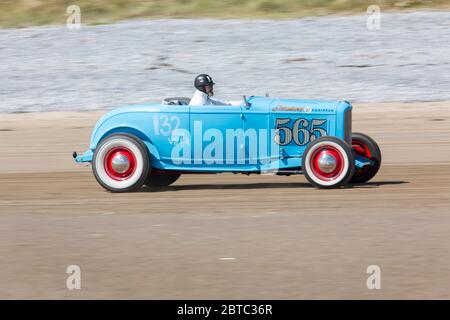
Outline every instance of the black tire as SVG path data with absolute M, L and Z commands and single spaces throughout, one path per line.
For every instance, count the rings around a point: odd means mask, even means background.
M 364 183 L 370 180 L 377 174 L 379 170 L 381 165 L 382 159 L 381 151 L 378 145 L 372 138 L 365 134 L 359 133 L 352 133 L 352 147 L 355 153 L 363 156 L 367 157 L 374 162 L 373 166 L 362 168 L 364 169 L 355 170 L 354 176 L 350 179 L 350 183 Z M 367 154 L 368 151 L 371 154 Z
M 344 141 L 338 138 L 329 136 L 324 136 L 315 140 L 308 145 L 303 155 L 303 162 L 302 167 L 303 173 L 309 182 L 315 187 L 325 189 L 336 188 L 346 184 L 353 175 L 355 170 L 353 153 L 351 147 Z M 322 168 L 324 171 L 317 165 L 318 159 L 323 155 L 331 155 L 331 159 L 335 160 L 330 168 Z M 327 172 L 324 170 L 331 170 Z
M 138 138 L 129 134 L 115 134 L 105 138 L 97 145 L 92 162 L 92 167 L 93 173 L 98 183 L 107 190 L 113 192 L 130 192 L 138 190 L 145 182 L 151 169 L 148 150 L 144 143 Z M 129 152 L 128 162 L 129 166 L 128 171 L 124 172 L 125 176 L 117 176 L 120 174 L 113 170 L 111 165 L 108 165 L 118 153 L 116 152 Z
M 178 180 L 181 175 L 182 174 L 166 172 L 168 173 L 152 172 L 148 175 L 148 177 L 145 183 L 147 186 L 152 187 L 158 188 L 159 187 L 166 187 L 172 184 L 176 181 Z

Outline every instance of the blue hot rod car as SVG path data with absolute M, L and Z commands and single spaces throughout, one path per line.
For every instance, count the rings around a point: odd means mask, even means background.
M 111 111 L 99 120 L 93 131 L 89 149 L 82 155 L 73 154 L 77 163 L 91 163 L 94 175 L 100 185 L 113 192 L 124 192 L 137 190 L 145 184 L 151 187 L 163 187 L 174 183 L 183 173 L 272 173 L 283 175 L 302 173 L 312 185 L 321 188 L 332 188 L 351 183 L 364 183 L 376 175 L 381 163 L 381 152 L 375 141 L 366 135 L 352 132 L 352 105 L 343 101 L 336 102 L 309 100 L 292 100 L 253 96 L 244 99 L 241 106 L 189 106 L 188 98 L 169 98 L 160 103 L 151 103 L 127 106 Z

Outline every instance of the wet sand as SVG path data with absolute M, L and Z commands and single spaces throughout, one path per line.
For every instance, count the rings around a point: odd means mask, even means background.
M 450 102 L 435 103 L 354 105 L 354 131 L 366 132 L 379 142 L 385 160 L 379 174 L 369 184 L 333 190 L 318 190 L 311 187 L 302 176 L 281 177 L 230 175 L 185 175 L 172 186 L 159 191 L 146 189 L 130 194 L 110 194 L 97 184 L 89 168 L 75 165 L 71 157 L 72 150 L 83 151 L 88 147 L 90 131 L 102 112 L 0 114 L 0 254 L 0 298 L 210 298 L 450 298 L 450 127 Z M 82 271 L 82 289 L 74 292 L 66 289 L 66 266 L 78 264 Z M 377 264 L 382 270 L 382 290 L 366 289 L 366 267 Z

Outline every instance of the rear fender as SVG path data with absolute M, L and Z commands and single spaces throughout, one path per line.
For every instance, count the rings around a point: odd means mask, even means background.
M 160 158 L 158 149 L 156 147 L 145 133 L 138 129 L 132 127 L 123 126 L 119 127 L 113 128 L 100 134 L 97 132 L 91 141 L 90 145 L 90 149 L 94 151 L 99 143 L 104 139 L 114 134 L 129 134 L 134 136 L 140 139 L 146 146 L 149 152 L 151 159 L 159 160 Z

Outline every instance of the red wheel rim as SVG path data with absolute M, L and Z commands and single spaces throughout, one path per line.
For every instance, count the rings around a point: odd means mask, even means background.
M 124 147 L 115 147 L 107 152 L 104 162 L 104 166 L 105 170 L 109 177 L 117 181 L 121 181 L 129 179 L 134 173 L 136 168 L 136 159 L 132 151 Z M 119 166 L 116 162 L 121 161 Z
M 356 155 L 364 157 L 370 159 L 372 158 L 372 154 L 369 148 L 366 144 L 361 141 L 353 139 L 352 142 L 352 148 L 355 152 Z M 363 174 L 371 168 L 367 166 L 365 167 L 360 169 L 355 172 L 355 175 L 359 175 Z
M 356 154 L 360 156 L 365 157 L 370 159 L 372 155 L 371 154 L 369 147 L 361 141 L 355 140 L 353 140 L 352 143 L 352 147 L 355 151 Z
M 310 159 L 310 166 L 315 176 L 321 180 L 326 181 L 330 181 L 335 179 L 341 175 L 343 171 L 344 167 L 344 158 L 340 151 L 336 148 L 332 146 L 324 146 L 314 151 Z M 320 159 L 323 157 L 331 157 L 335 163 L 335 167 L 329 170 L 324 170 L 323 165 L 320 164 Z

